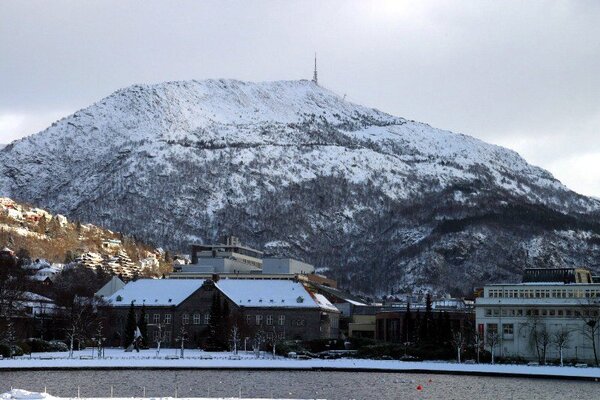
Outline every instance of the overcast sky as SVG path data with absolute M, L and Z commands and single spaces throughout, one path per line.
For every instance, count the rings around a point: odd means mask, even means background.
M 256 81 L 311 78 L 314 51 L 318 53 L 320 83 L 353 101 L 438 127 L 464 133 L 514 149 L 532 163 L 544 167 L 577 192 L 600 197 L 600 1 L 419 1 L 412 4 L 396 1 L 176 1 L 0 1 L 0 144 L 37 132 L 58 119 L 92 103 L 118 89 L 131 84 L 191 79 L 232 78 Z

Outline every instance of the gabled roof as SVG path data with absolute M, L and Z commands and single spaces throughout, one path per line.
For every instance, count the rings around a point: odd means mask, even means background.
M 177 306 L 199 289 L 204 284 L 205 280 L 189 279 L 141 279 L 129 283 L 106 299 L 112 306 L 129 306 L 132 302 L 137 306 L 144 304 L 148 306 Z
M 326 299 L 314 298 L 301 283 L 287 280 L 222 279 L 214 284 L 219 290 L 238 306 L 268 308 L 273 307 L 282 308 L 311 308 L 326 309 L 330 311 L 338 311 Z
M 120 279 L 116 276 L 113 276 L 110 281 L 105 284 L 104 286 L 95 293 L 95 296 L 102 297 L 109 297 L 116 292 L 124 287 L 125 283 Z

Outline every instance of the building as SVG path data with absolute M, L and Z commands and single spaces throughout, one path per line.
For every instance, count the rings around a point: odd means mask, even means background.
M 263 253 L 257 250 L 242 245 L 238 238 L 234 236 L 228 236 L 223 238 L 223 243 L 214 245 L 193 245 L 191 256 L 192 260 L 190 265 L 184 266 L 182 272 L 205 273 L 260 273 L 262 266 L 262 261 Z
M 314 266 L 304 262 L 290 258 L 278 257 L 269 257 L 263 259 L 262 270 L 262 274 L 293 274 L 291 275 L 300 274 L 305 275 L 314 274 L 315 270 Z
M 211 306 L 215 295 L 231 310 L 229 322 L 237 324 L 244 337 L 251 338 L 260 332 L 268 339 L 293 339 L 306 340 L 338 337 L 339 311 L 321 295 L 309 292 L 301 283 L 287 280 L 259 280 L 225 279 L 221 280 L 175 279 L 154 280 L 150 279 L 142 279 L 129 283 L 106 299 L 112 312 L 108 335 L 112 346 L 122 345 L 122 339 L 128 312 L 132 303 L 138 314 L 141 307 L 145 306 L 148 324 L 148 336 L 152 345 L 161 334 L 163 341 L 162 346 L 175 346 L 177 337 L 183 328 L 187 331 L 188 341 L 185 345 L 192 347 L 203 346 L 208 338 Z
M 208 245 L 193 245 L 191 252 L 191 263 L 181 262 L 174 263 L 174 272 L 168 275 L 168 279 L 212 279 L 217 274 L 221 280 L 231 278 L 236 279 L 266 280 L 298 280 L 333 287 L 337 286 L 336 281 L 315 273 L 315 267 L 302 261 L 287 257 L 265 257 L 261 251 L 242 245 L 238 237 L 232 236 L 222 237 L 222 244 Z
M 95 297 L 102 298 L 107 298 L 111 296 L 116 292 L 122 289 L 126 285 L 123 281 L 116 276 L 112 276 L 110 280 L 101 288 L 95 293 Z
M 557 334 L 568 332 L 563 348 L 564 359 L 588 362 L 594 362 L 594 352 L 592 336 L 595 336 L 595 342 L 600 343 L 600 300 L 600 284 L 592 282 L 590 271 L 578 268 L 551 269 L 530 269 L 525 271 L 522 284 L 493 284 L 484 287 L 483 296 L 476 299 L 476 317 L 477 329 L 489 350 L 494 347 L 496 355 L 507 357 L 520 357 L 531 360 L 543 361 L 544 350 L 548 360 L 554 360 L 560 357 Z M 596 350 L 600 353 L 599 343 Z
M 412 304 L 410 307 L 410 325 L 406 328 L 407 320 L 407 306 L 406 304 L 393 307 L 384 307 L 376 312 L 376 320 L 375 339 L 383 341 L 397 343 L 412 342 L 412 337 L 405 337 L 405 335 L 412 336 L 417 332 L 419 319 L 425 317 L 426 309 L 426 304 Z M 435 321 L 443 319 L 449 323 L 449 328 L 453 331 L 459 331 L 464 333 L 472 329 L 475 325 L 475 317 L 474 310 L 468 306 L 462 299 L 442 299 L 432 301 L 431 318 Z M 414 332 L 410 333 L 411 328 Z

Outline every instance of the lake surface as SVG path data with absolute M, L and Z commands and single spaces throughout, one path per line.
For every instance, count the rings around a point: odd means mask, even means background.
M 148 397 L 172 396 L 187 397 L 238 397 L 241 389 L 242 397 L 259 397 L 341 399 L 560 399 L 600 399 L 600 383 L 583 381 L 465 376 L 425 374 L 303 371 L 229 371 L 207 370 L 85 370 L 81 371 L 14 371 L 0 372 L 0 392 L 8 391 L 11 387 L 41 392 L 46 387 L 50 394 L 65 397 L 76 397 L 78 386 L 82 397 L 110 397 L 110 389 L 112 384 L 114 397 L 142 397 L 144 393 Z M 417 384 L 424 386 L 422 391 L 416 391 Z

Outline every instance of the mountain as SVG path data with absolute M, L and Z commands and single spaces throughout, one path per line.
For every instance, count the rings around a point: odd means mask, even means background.
M 569 190 L 545 170 L 532 166 L 513 151 L 345 101 L 342 97 L 307 80 L 253 83 L 230 80 L 206 80 L 131 86 L 116 92 L 93 105 L 59 121 L 38 134 L 13 142 L 0 152 L 0 193 L 34 203 L 77 219 L 131 234 L 160 246 L 186 251 L 191 242 L 214 242 L 221 234 L 234 233 L 247 243 L 275 254 L 290 254 L 322 267 L 344 287 L 368 294 L 380 294 L 428 287 L 454 293 L 465 292 L 488 281 L 516 280 L 525 266 L 595 265 L 600 254 L 600 202 Z

